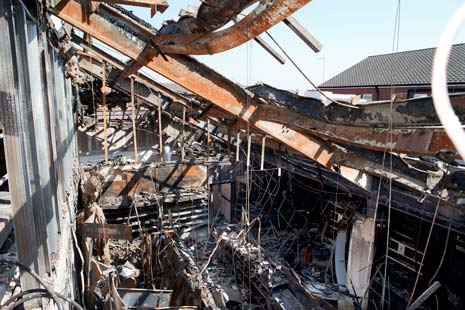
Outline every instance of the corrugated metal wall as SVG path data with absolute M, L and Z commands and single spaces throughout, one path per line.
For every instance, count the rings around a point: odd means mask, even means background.
M 5 154 L 12 206 L 14 211 L 13 219 L 19 260 L 40 274 L 56 278 L 64 277 L 58 273 L 68 273 L 68 277 L 73 277 L 71 273 L 73 256 L 71 234 L 76 198 L 73 178 L 76 156 L 76 133 L 73 108 L 72 82 L 65 78 L 64 62 L 48 41 L 44 25 L 40 25 L 20 0 L 1 0 L 0 5 L 0 116 L 4 137 Z M 21 278 L 23 290 L 38 287 L 37 283 L 25 274 Z M 59 267 L 61 255 L 67 255 L 64 260 L 70 260 L 71 264 L 64 263 L 63 267 Z M 66 283 L 71 292 L 74 285 Z

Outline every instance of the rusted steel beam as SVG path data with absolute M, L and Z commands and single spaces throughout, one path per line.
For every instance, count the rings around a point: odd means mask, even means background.
M 152 44 L 148 43 L 149 44 L 146 44 L 144 49 L 137 59 L 133 59 L 129 61 L 129 62 L 124 69 L 115 79 L 116 80 L 124 79 L 136 73 L 141 68 L 145 65 L 144 61 L 147 59 L 151 59 L 155 56 L 157 52 L 155 48 Z
M 211 146 L 210 129 L 210 120 L 211 119 L 207 118 L 207 158 L 210 158 L 211 150 Z
M 236 24 L 224 30 L 214 32 L 194 34 L 175 34 L 157 35 L 154 40 L 160 47 L 163 52 L 167 53 L 191 55 L 202 55 L 219 53 L 237 47 L 250 40 L 253 39 L 291 15 L 298 10 L 310 2 L 312 0 L 277 0 L 272 2 L 262 2 L 249 14 Z
M 181 140 L 180 144 L 181 150 L 181 161 L 184 162 L 185 158 L 185 148 L 184 144 L 185 138 L 185 132 L 186 114 L 186 107 L 183 107 L 182 122 L 181 133 Z M 229 148 L 229 144 L 228 142 L 228 146 Z
M 392 144 L 388 128 L 364 127 L 334 124 L 323 121 L 313 119 L 293 111 L 287 108 L 268 105 L 260 105 L 253 115 L 253 119 L 267 120 L 289 125 L 291 127 L 298 130 L 311 133 L 325 139 L 368 149 L 384 151 L 385 149 L 412 155 L 424 155 L 435 156 L 440 150 L 456 150 L 444 130 L 439 128 L 405 128 L 392 130 Z
M 255 37 L 254 40 L 255 41 L 272 56 L 281 64 L 285 64 L 285 59 L 276 51 L 269 45 L 266 41 L 259 37 Z
M 96 7 L 94 11 L 97 11 L 100 15 L 105 17 L 107 20 L 114 21 L 118 26 L 131 31 L 133 36 L 146 36 L 147 40 L 151 39 L 151 38 L 157 34 L 157 30 L 148 23 L 132 14 L 132 12 L 124 10 L 124 8 L 120 7 L 111 6 L 106 4 L 100 3 L 101 4 L 96 3 Z M 87 15 L 82 16 L 88 16 L 93 14 L 92 12 L 88 12 Z
M 158 94 L 158 105 L 157 109 L 158 113 L 158 129 L 159 143 L 159 147 L 160 161 L 163 162 L 164 160 L 163 139 L 162 120 L 162 109 L 161 96 L 162 95 Z
M 198 28 L 198 32 L 209 32 L 217 30 L 228 23 L 229 21 L 234 20 L 236 16 L 246 9 L 248 7 L 257 2 L 259 0 L 222 0 L 218 1 L 204 1 L 198 9 L 197 14 L 195 18 L 195 24 Z
M 115 197 L 120 195 L 133 196 L 141 192 L 153 193 L 157 191 L 154 188 L 154 182 L 158 182 L 162 186 L 170 186 L 184 188 L 198 188 L 204 186 L 208 178 L 207 173 L 208 170 L 206 165 L 172 165 L 156 167 L 152 167 L 148 165 L 142 165 L 138 170 L 128 166 L 124 167 L 115 166 L 112 171 L 112 177 L 110 182 L 104 184 L 105 191 L 102 194 L 99 203 L 101 203 L 108 197 Z
M 300 38 L 316 53 L 320 52 L 322 48 L 322 44 L 312 35 L 305 28 L 298 20 L 291 16 L 290 16 L 284 20 L 284 23 Z

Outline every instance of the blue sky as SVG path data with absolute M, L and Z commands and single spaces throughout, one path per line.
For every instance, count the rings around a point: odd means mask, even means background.
M 323 44 L 321 53 L 315 53 L 309 48 L 286 26 L 282 23 L 272 28 L 270 32 L 295 60 L 312 80 L 319 84 L 323 81 L 323 62 L 325 62 L 324 78 L 328 79 L 368 56 L 391 52 L 397 0 L 314 0 L 293 15 Z M 255 84 L 255 82 L 263 82 L 284 89 L 307 89 L 312 88 L 288 62 L 284 65 L 280 64 L 254 42 L 220 54 L 196 57 L 235 82 L 243 84 Z M 463 0 L 401 0 L 401 17 L 399 51 L 435 47 L 448 20 L 463 3 Z M 176 17 L 180 9 L 185 8 L 189 4 L 200 6 L 200 0 L 168 0 L 170 7 L 164 14 L 159 14 L 150 19 L 149 10 L 135 7 L 127 8 L 159 28 L 162 21 Z M 465 25 L 455 38 L 455 43 L 465 43 Z M 273 45 L 265 34 L 263 38 Z

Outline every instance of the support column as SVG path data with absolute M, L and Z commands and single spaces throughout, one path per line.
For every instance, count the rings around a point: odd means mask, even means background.
M 375 219 L 372 217 L 360 214 L 356 214 L 352 229 L 348 256 L 347 271 L 346 286 L 349 290 L 351 294 L 356 295 L 362 303 L 362 309 L 367 309 L 368 303 L 368 292 L 370 284 L 370 280 L 374 253 L 375 227 Z
M 159 92 L 158 94 L 158 126 L 159 142 L 160 162 L 164 162 L 163 142 L 162 123 L 162 105 L 161 96 Z
M 207 160 L 211 159 L 210 158 L 211 150 L 211 145 L 210 128 L 210 120 L 211 119 L 207 118 L 207 123 L 206 127 L 207 131 Z
M 241 140 L 240 136 L 241 134 L 240 129 L 237 133 L 236 144 L 236 162 L 238 162 L 240 158 L 240 144 Z
M 184 138 L 185 132 L 185 126 L 186 112 L 186 108 L 184 105 L 183 110 L 182 120 L 181 137 L 181 161 L 184 162 L 185 158 L 185 148 L 184 144 L 185 136 Z
M 134 146 L 134 157 L 136 165 L 139 162 L 138 155 L 137 134 L 136 123 L 136 117 L 135 102 L 134 83 L 134 77 L 131 77 L 131 99 L 132 119 L 132 123 Z
M 101 90 L 102 92 L 103 116 L 104 130 L 104 143 L 105 161 L 105 165 L 109 165 L 108 144 L 108 137 L 107 118 L 107 114 L 106 93 L 106 64 L 104 60 L 102 63 L 102 77 L 103 75 L 102 86 Z
M 266 135 L 264 135 L 262 139 L 262 143 L 261 158 L 260 170 L 264 170 L 265 155 L 266 141 Z
M 227 130 L 227 140 L 228 138 L 227 144 L 228 142 L 227 147 L 227 152 L 229 161 L 232 162 L 231 155 L 231 145 L 232 141 L 231 137 L 232 131 L 230 127 L 228 127 Z

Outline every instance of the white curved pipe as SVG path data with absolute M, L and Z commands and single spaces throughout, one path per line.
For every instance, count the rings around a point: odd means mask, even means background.
M 432 90 L 433 100 L 436 112 L 449 137 L 462 158 L 465 160 L 465 132 L 463 129 L 459 119 L 455 113 L 452 106 L 448 95 L 447 78 L 447 65 L 451 50 L 452 41 L 457 31 L 465 20 L 465 3 L 454 15 L 447 25 L 443 33 L 436 51 L 434 59 L 432 77 Z

